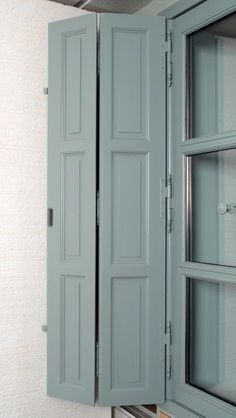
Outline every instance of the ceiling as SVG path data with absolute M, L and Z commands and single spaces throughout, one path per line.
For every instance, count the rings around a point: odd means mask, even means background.
M 151 2 L 151 0 L 94 0 L 51 0 L 63 4 L 81 8 L 85 10 L 96 12 L 100 12 L 127 13 L 134 13 Z

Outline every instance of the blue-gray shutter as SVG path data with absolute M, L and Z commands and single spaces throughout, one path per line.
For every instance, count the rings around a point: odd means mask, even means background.
M 165 19 L 161 17 L 153 17 L 118 15 L 101 15 L 100 31 L 100 199 L 99 316 L 99 403 L 105 405 L 133 405 L 164 402 L 164 351 L 163 340 L 165 313 L 165 224 L 164 217 L 160 217 L 160 177 L 165 178 L 166 108 L 165 85 L 165 60 L 161 52 L 161 45 L 165 38 Z
M 92 14 L 77 18 L 51 23 L 49 27 L 49 106 L 48 115 L 49 119 L 48 142 L 48 205 L 51 209 L 48 230 L 48 395 L 69 400 L 90 404 L 94 404 L 95 360 L 95 282 L 96 210 L 96 91 L 97 85 L 96 56 L 97 52 L 96 15 Z

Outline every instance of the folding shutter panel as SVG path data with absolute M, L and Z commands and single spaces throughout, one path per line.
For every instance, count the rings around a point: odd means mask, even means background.
M 48 183 L 49 189 L 48 196 L 49 214 L 48 239 L 48 395 L 89 404 L 94 404 L 95 334 L 95 258 L 96 226 L 95 222 L 96 202 L 96 65 L 96 14 L 52 23 L 49 27 L 49 108 Z
M 99 278 L 100 282 L 99 351 L 99 402 L 104 405 L 119 405 L 164 402 L 164 392 L 163 330 L 165 314 L 165 221 L 160 216 L 160 177 L 165 177 L 165 79 L 164 62 L 161 57 L 161 45 L 165 37 L 165 21 L 163 17 L 153 17 L 118 15 L 102 15 L 100 25 L 101 53 L 100 60 L 100 230 L 100 263 Z

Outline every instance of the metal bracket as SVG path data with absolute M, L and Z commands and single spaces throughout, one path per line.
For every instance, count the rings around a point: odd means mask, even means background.
M 167 186 L 165 186 L 165 183 L 163 178 L 160 179 L 160 215 L 162 219 L 165 215 L 165 207 L 167 211 L 167 229 L 168 233 L 172 233 L 172 222 L 173 224 L 172 215 L 172 177 L 170 173 L 167 178 Z
M 167 191 L 167 187 L 165 185 L 164 179 L 162 178 L 160 178 L 160 216 L 162 219 L 165 215 L 165 202 L 168 194 Z
M 162 58 L 162 66 L 164 67 L 166 62 L 166 70 L 167 84 L 169 88 L 172 86 L 173 80 L 172 58 L 173 47 L 172 38 L 172 32 L 170 29 L 167 33 L 166 40 L 163 41 L 161 46 L 162 50 L 161 54 Z
M 169 174 L 167 180 L 167 229 L 168 233 L 171 233 L 172 231 L 173 218 L 172 215 L 172 176 L 173 175 Z

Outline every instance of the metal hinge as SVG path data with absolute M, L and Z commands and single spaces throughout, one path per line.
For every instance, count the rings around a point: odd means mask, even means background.
M 99 191 L 97 191 L 96 200 L 96 221 L 98 227 L 100 223 L 100 195 Z
M 172 217 L 172 176 L 170 173 L 167 178 L 167 186 L 164 185 L 164 180 L 162 177 L 160 180 L 160 216 L 163 218 L 165 215 L 165 209 L 166 207 L 167 219 L 167 229 L 168 233 L 171 233 L 172 231 L 173 220 Z
M 44 87 L 43 92 L 46 96 L 48 93 L 48 87 Z
M 47 325 L 43 324 L 45 325 L 42 325 L 42 332 L 46 332 L 47 334 Z
M 173 72 L 172 55 L 173 49 L 172 36 L 172 32 L 170 29 L 167 34 L 167 77 L 168 87 L 171 87 L 173 82 Z
M 95 366 L 96 370 L 96 377 L 100 376 L 99 375 L 99 343 L 97 340 L 96 345 L 96 360 L 95 358 L 96 364 Z
M 168 380 L 170 380 L 172 375 L 172 363 L 171 359 L 172 355 L 171 353 L 172 337 L 172 328 L 171 323 L 172 322 L 168 321 L 166 329 L 165 339 L 166 349 L 166 375 Z
M 173 218 L 172 215 L 172 176 L 170 173 L 167 178 L 167 229 L 168 233 L 171 233 L 172 231 Z

